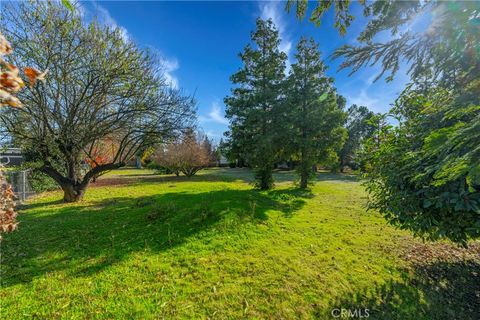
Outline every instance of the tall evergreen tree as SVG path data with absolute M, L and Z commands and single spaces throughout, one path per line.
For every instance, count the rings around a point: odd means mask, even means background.
M 288 79 L 289 96 L 288 101 L 288 112 L 291 123 L 290 140 L 294 150 L 298 155 L 300 161 L 298 169 L 300 177 L 300 188 L 306 188 L 312 172 L 312 166 L 319 161 L 326 160 L 340 148 L 343 143 L 345 131 L 342 127 L 345 115 L 340 106 L 333 84 L 333 80 L 325 75 L 326 67 L 322 61 L 317 45 L 312 39 L 308 40 L 302 38 L 297 46 L 296 63 L 292 65 L 292 70 Z
M 282 114 L 282 87 L 284 83 L 286 54 L 279 50 L 280 39 L 279 34 L 271 19 L 267 20 L 257 19 L 256 25 L 257 29 L 250 35 L 254 45 L 248 44 L 240 55 L 243 66 L 238 72 L 231 76 L 231 80 L 236 87 L 232 91 L 232 95 L 225 98 L 226 110 L 226 115 L 230 122 L 230 131 L 228 135 L 231 143 L 236 149 L 255 170 L 256 186 L 262 189 L 270 189 L 273 185 L 272 173 L 278 152 L 278 144 L 279 120 Z

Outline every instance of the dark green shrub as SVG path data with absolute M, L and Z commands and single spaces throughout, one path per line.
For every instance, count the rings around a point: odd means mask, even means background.
M 50 177 L 43 173 L 37 170 L 31 170 L 28 174 L 28 180 L 32 189 L 37 193 L 41 192 L 50 191 L 54 190 L 59 189 L 59 185 Z

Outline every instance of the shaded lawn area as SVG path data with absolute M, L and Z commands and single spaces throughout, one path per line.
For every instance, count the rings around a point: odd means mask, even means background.
M 192 179 L 153 175 L 152 171 L 128 169 L 111 172 L 88 190 L 84 202 L 77 204 L 61 204 L 59 192 L 47 193 L 31 201 L 21 210 L 19 231 L 7 236 L 2 244 L 1 285 L 1 319 L 43 318 L 48 319 L 106 319 L 207 318 L 222 319 L 245 318 L 280 319 L 305 318 L 332 319 L 332 308 L 369 309 L 370 319 L 477 319 L 480 302 L 480 247 L 475 245 L 469 251 L 454 249 L 455 254 L 437 260 L 434 253 L 452 247 L 446 243 L 437 248 L 412 239 L 408 233 L 393 229 L 377 214 L 364 211 L 366 193 L 354 177 L 321 173 L 310 192 L 300 191 L 291 183 L 292 172 L 276 172 L 278 184 L 275 190 L 266 193 L 251 189 L 251 172 L 246 169 L 225 169 L 207 169 Z
M 178 177 L 172 174 L 169 175 L 157 174 L 155 170 L 147 169 L 136 169 L 128 167 L 111 171 L 104 175 L 96 182 L 90 185 L 95 186 L 115 185 L 143 183 L 147 181 L 154 182 L 174 182 L 217 181 L 240 182 L 244 182 L 252 185 L 254 181 L 254 176 L 251 170 L 247 168 L 207 168 L 200 171 L 193 177 L 187 177 L 182 174 Z M 325 171 L 319 171 L 316 176 L 316 181 L 327 181 L 331 180 L 339 182 L 358 182 L 359 178 L 355 175 L 343 174 L 335 174 Z M 282 171 L 278 170 L 274 172 L 274 179 L 276 184 L 281 184 L 287 182 L 293 183 L 298 181 L 295 171 Z

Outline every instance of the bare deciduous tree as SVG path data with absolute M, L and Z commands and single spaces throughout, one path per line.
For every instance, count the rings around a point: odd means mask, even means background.
M 59 3 L 51 2 L 21 3 L 3 5 L 2 20 L 3 31 L 18 49 L 13 61 L 26 65 L 31 65 L 40 70 L 49 69 L 49 75 L 44 83 L 38 83 L 24 91 L 18 96 L 25 105 L 20 109 L 1 110 L 0 124 L 22 146 L 29 161 L 36 161 L 40 170 L 54 179 L 64 191 L 64 201 L 73 202 L 81 199 L 91 179 L 105 172 L 122 166 L 140 150 L 176 136 L 186 127 L 191 125 L 194 115 L 194 100 L 169 86 L 163 75 L 162 67 L 152 55 L 141 50 L 133 43 L 123 39 L 119 30 L 99 25 L 93 22 L 86 26 L 77 12 L 68 10 Z M 96 159 L 96 146 L 106 138 L 114 136 L 117 140 L 116 151 L 108 162 L 89 167 L 85 164 Z
M 168 143 L 158 150 L 156 158 L 157 163 L 167 168 L 178 176 L 181 171 L 184 174 L 188 177 L 195 175 L 198 171 L 206 167 L 208 167 L 211 162 L 211 150 L 206 146 L 204 134 L 196 133 L 193 129 L 188 129 L 182 137 L 181 139 Z

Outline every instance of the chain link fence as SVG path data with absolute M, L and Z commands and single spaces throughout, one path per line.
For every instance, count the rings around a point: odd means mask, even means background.
M 12 185 L 13 190 L 20 201 L 25 201 L 29 197 L 35 194 L 35 192 L 32 188 L 31 184 L 29 180 L 31 172 L 30 170 L 23 170 L 21 171 L 9 171 L 5 172 L 6 177 L 8 182 Z

